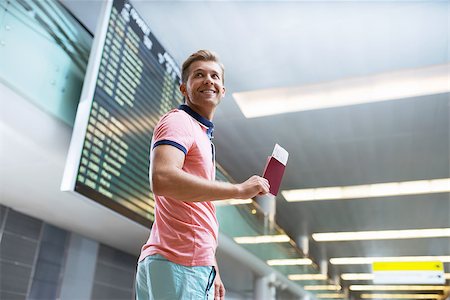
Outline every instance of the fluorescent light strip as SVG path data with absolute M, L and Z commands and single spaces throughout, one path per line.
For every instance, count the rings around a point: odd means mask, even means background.
M 251 244 L 272 243 L 276 243 L 289 242 L 290 240 L 289 236 L 285 235 L 267 235 L 263 236 L 255 236 L 239 237 L 235 237 L 234 239 L 236 243 L 241 244 Z
M 440 299 L 444 296 L 443 295 L 431 294 L 361 294 L 360 298 L 365 299 Z
M 327 280 L 327 275 L 321 274 L 290 274 L 289 276 L 288 274 L 288 279 L 293 280 L 299 280 L 297 281 L 306 280 Z
M 366 264 L 371 264 L 374 262 L 392 262 L 425 261 L 440 261 L 444 263 L 450 262 L 450 256 L 401 256 L 399 257 L 351 257 L 331 258 L 330 263 L 334 265 L 343 265 Z
M 344 294 L 334 293 L 322 293 L 314 295 L 318 298 L 333 299 L 338 299 L 345 298 L 345 296 Z
M 343 241 L 368 240 L 402 239 L 423 238 L 450 237 L 450 228 L 438 228 L 436 229 L 422 229 L 400 230 L 367 231 L 351 232 L 318 233 L 311 234 L 313 239 L 318 242 Z
M 394 196 L 437 193 L 450 192 L 450 178 L 443 178 L 441 179 L 396 182 L 373 184 L 349 186 L 326 187 L 320 188 L 288 190 L 282 191 L 283 196 L 288 202 L 311 201 L 326 200 L 353 199 Z
M 227 200 L 223 200 L 215 201 L 213 203 L 217 206 L 237 205 L 249 204 L 252 203 L 253 200 L 251 199 L 231 199 Z
M 450 289 L 450 287 L 433 285 L 350 285 L 349 290 L 354 291 L 444 291 Z
M 232 93 L 235 100 L 245 117 L 250 118 L 299 111 L 312 110 L 374 102 L 407 98 L 450 92 L 450 85 L 448 84 L 450 63 L 419 68 L 403 70 L 359 77 L 306 85 L 295 87 L 268 89 L 236 93 Z
M 304 259 L 278 259 L 268 260 L 267 263 L 268 265 L 273 266 L 295 265 L 310 265 L 312 264 L 312 260 L 307 258 L 302 258 Z
M 372 280 L 374 279 L 374 275 L 370 273 L 345 273 L 341 274 L 341 279 L 344 280 Z
M 313 291 L 328 290 L 337 291 L 341 290 L 341 286 L 339 285 L 305 285 L 303 288 L 308 291 Z

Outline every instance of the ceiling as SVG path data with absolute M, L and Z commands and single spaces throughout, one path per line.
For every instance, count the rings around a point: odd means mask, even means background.
M 260 89 L 295 86 L 440 64 L 449 63 L 449 3 L 442 1 L 413 2 L 397 1 L 344 2 L 278 1 L 189 2 L 137 1 L 133 4 L 143 16 L 162 43 L 180 64 L 193 51 L 203 48 L 212 49 L 220 55 L 226 70 L 225 80 L 228 94 L 221 104 L 214 119 L 216 127 L 215 136 L 219 163 L 239 182 L 254 174 L 261 174 L 267 156 L 271 153 L 274 144 L 278 143 L 289 151 L 290 157 L 281 189 L 353 185 L 450 177 L 449 124 L 449 93 L 398 100 L 246 119 L 233 99 L 232 93 Z M 318 232 L 430 228 L 450 227 L 450 199 L 448 193 L 396 197 L 295 203 L 286 202 L 281 195 L 277 197 L 277 221 L 293 238 Z M 311 253 L 317 260 L 335 257 L 378 256 L 450 255 L 450 240 L 445 238 L 391 241 L 337 242 L 311 245 Z M 370 266 L 354 266 L 330 267 L 330 273 L 351 272 L 370 272 Z
M 449 93 L 374 103 L 245 119 L 233 98 L 232 93 L 260 89 L 289 87 L 446 63 L 450 62 L 449 1 L 329 1 L 325 2 L 301 1 L 134 1 L 133 4 L 147 22 L 155 35 L 180 65 L 189 54 L 199 49 L 211 49 L 219 54 L 225 66 L 225 82 L 227 95 L 219 107 L 214 120 L 217 160 L 236 181 L 242 181 L 254 174 L 261 174 L 266 159 L 276 142 L 291 153 L 281 189 L 312 188 L 440 178 L 450 178 L 450 104 Z M 450 194 L 442 193 L 398 197 L 289 203 L 280 194 L 277 198 L 277 223 L 294 239 L 301 235 L 324 232 L 397 229 L 450 228 Z M 317 261 L 337 257 L 450 255 L 450 239 L 445 238 L 411 239 L 393 241 L 327 242 L 310 244 L 310 255 Z M 93 33 L 100 7 L 100 2 L 65 0 L 64 3 Z M 370 272 L 370 266 L 357 265 L 353 266 L 329 266 L 330 275 L 334 276 L 344 272 Z M 446 272 L 450 274 L 450 264 L 446 264 Z

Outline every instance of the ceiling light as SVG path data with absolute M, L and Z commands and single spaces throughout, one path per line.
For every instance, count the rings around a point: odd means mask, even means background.
M 332 299 L 336 299 L 345 298 L 345 296 L 344 294 L 334 293 L 322 293 L 314 295 L 318 298 Z
M 402 239 L 423 238 L 450 237 L 450 228 L 440 228 L 436 229 L 422 229 L 400 230 L 367 231 L 351 232 L 320 233 L 315 233 L 311 235 L 313 239 L 318 242 L 343 241 L 366 240 Z
M 341 286 L 339 285 L 306 285 L 302 288 L 304 288 L 304 290 L 311 291 L 328 290 L 336 291 L 341 290 Z
M 214 201 L 213 203 L 217 206 L 238 205 L 247 204 L 248 204 L 252 203 L 252 199 L 227 199 L 229 200 L 224 200 Z
M 274 243 L 289 242 L 290 240 L 289 236 L 285 235 L 267 235 L 263 236 L 255 236 L 239 237 L 235 237 L 234 239 L 236 243 L 241 244 L 251 244 L 270 243 Z
M 330 263 L 334 265 L 343 265 L 364 264 L 371 264 L 374 262 L 392 262 L 425 261 L 440 261 L 444 263 L 450 262 L 450 256 L 402 256 L 398 257 L 353 257 L 331 258 Z
M 361 294 L 360 298 L 365 299 L 441 299 L 442 295 L 432 294 Z
M 312 260 L 307 258 L 302 258 L 304 259 L 278 259 L 268 260 L 267 263 L 268 265 L 273 266 L 293 265 L 310 265 L 312 264 Z
M 327 280 L 327 275 L 321 274 L 292 274 L 287 277 L 291 280 Z
M 350 285 L 349 290 L 354 291 L 441 291 L 449 289 L 450 287 L 433 285 Z
M 279 88 L 233 93 L 233 97 L 246 118 L 250 118 L 291 112 L 311 110 L 391 100 L 450 92 L 449 77 L 449 64 L 442 64 L 422 68 L 410 69 L 359 77 L 305 85 L 297 87 Z
M 369 273 L 343 273 L 345 274 L 341 274 L 341 279 L 344 280 L 373 280 L 374 276 L 373 274 Z
M 443 179 L 438 179 L 414 181 L 396 182 L 373 184 L 351 186 L 333 187 L 328 187 L 308 189 L 285 190 L 281 192 L 283 196 L 288 202 L 326 200 L 349 199 L 368 198 L 376 197 L 397 196 L 405 195 L 424 194 L 450 192 L 450 178 L 441 178 Z

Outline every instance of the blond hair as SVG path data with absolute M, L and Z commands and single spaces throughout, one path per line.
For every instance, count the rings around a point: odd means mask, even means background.
M 209 61 L 216 62 L 220 67 L 222 71 L 222 82 L 224 82 L 224 67 L 222 63 L 221 63 L 217 54 L 211 51 L 207 50 L 198 50 L 198 51 L 190 55 L 183 64 L 182 67 L 182 83 L 186 83 L 188 79 L 189 75 L 189 68 L 191 64 L 197 61 Z

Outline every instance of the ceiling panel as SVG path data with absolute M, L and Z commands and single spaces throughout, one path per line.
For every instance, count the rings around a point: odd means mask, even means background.
M 214 120 L 217 160 L 236 181 L 242 181 L 254 174 L 261 174 L 267 157 L 272 151 L 274 144 L 278 143 L 289 151 L 290 157 L 281 189 L 352 185 L 450 177 L 449 93 L 368 104 L 283 114 L 251 119 L 245 119 L 231 95 L 235 92 L 301 85 L 449 63 L 449 1 L 330 1 L 324 2 L 302 1 L 132 1 L 148 23 L 153 32 L 180 65 L 191 52 L 204 48 L 217 51 L 225 65 L 227 94 L 218 109 Z M 298 235 L 316 232 L 450 227 L 450 193 L 426 195 L 296 203 L 288 203 L 280 195 L 277 199 L 277 222 L 295 239 Z M 449 238 L 408 240 L 325 243 L 311 243 L 310 255 L 316 259 L 343 256 L 392 255 L 450 255 Z M 342 272 L 370 272 L 370 265 L 330 267 L 330 276 Z M 78 3 L 79 12 L 90 10 L 86 4 Z

